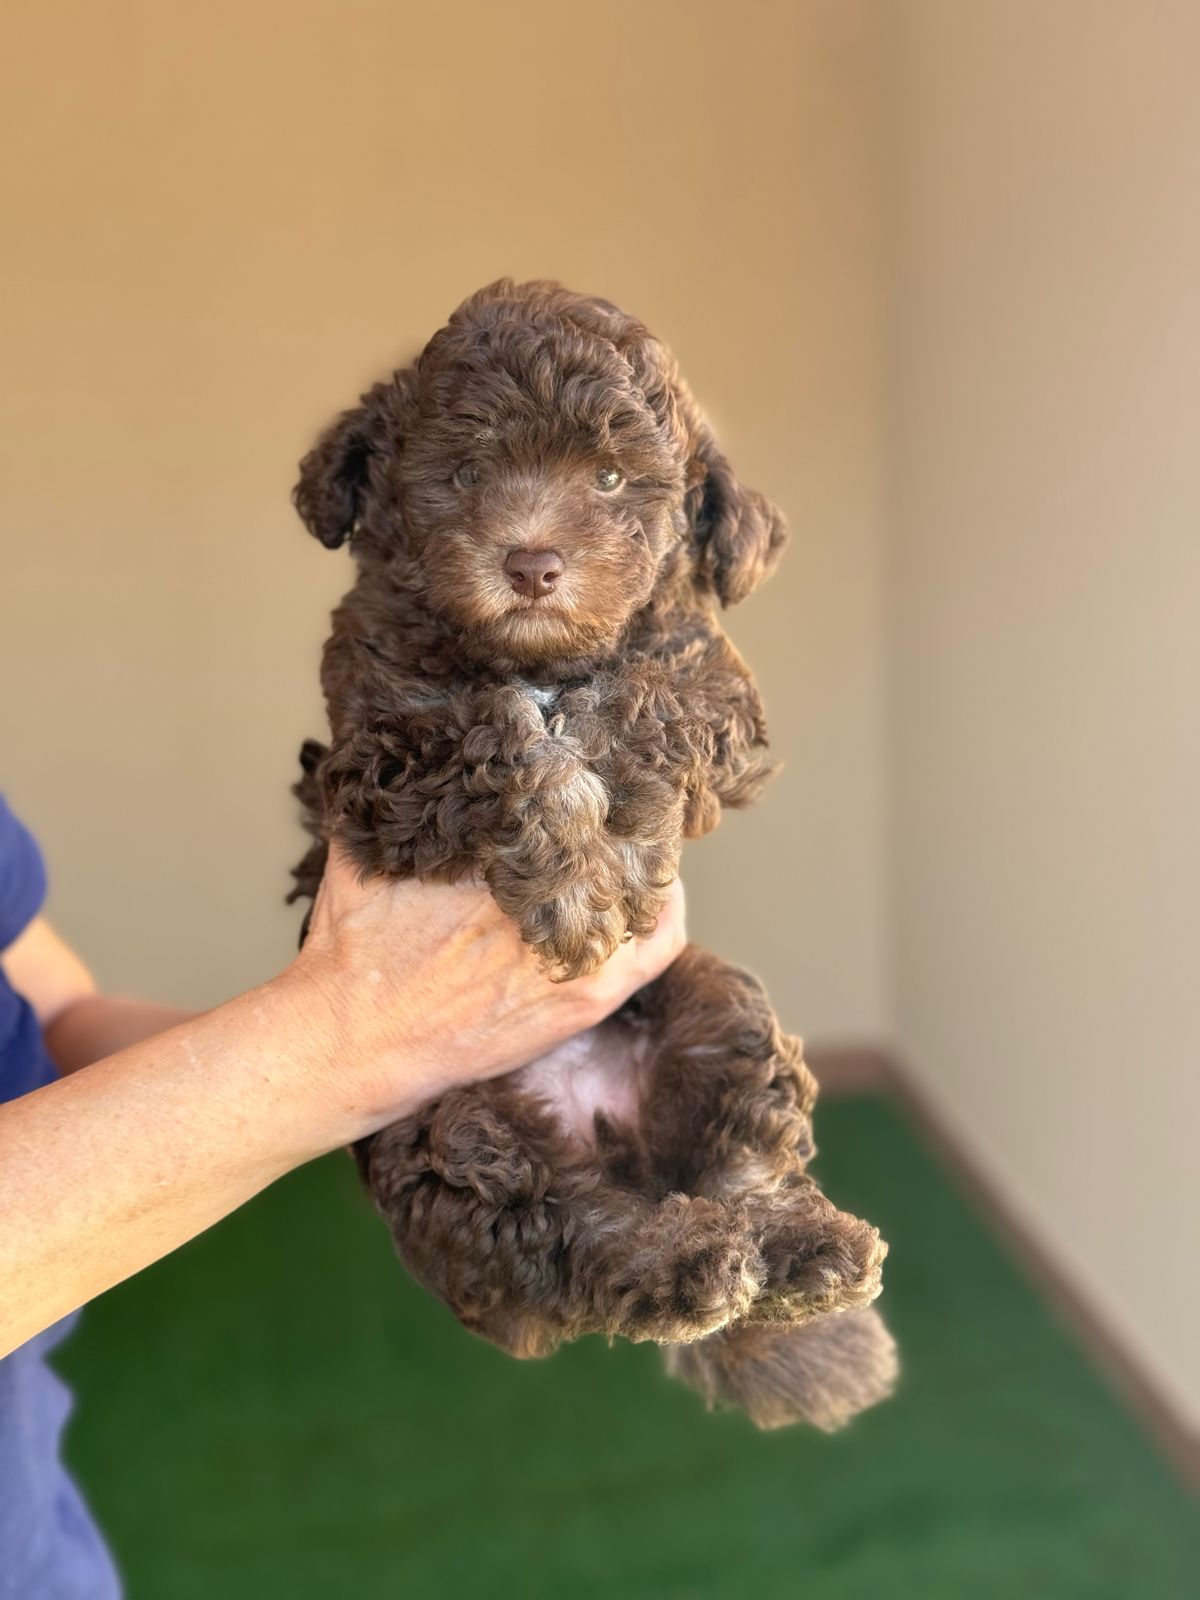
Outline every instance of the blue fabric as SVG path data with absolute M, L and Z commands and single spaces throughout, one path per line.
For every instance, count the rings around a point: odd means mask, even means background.
M 5 1600 L 116 1600 L 121 1590 L 109 1556 L 73 1482 L 62 1465 L 59 1442 L 70 1410 L 70 1393 L 46 1364 L 45 1355 L 67 1335 L 75 1319 L 71 1316 L 0 1361 L 0 1596 Z M 39 911 L 46 892 L 45 868 L 36 843 L 0 796 L 0 950 L 9 947 Z M 27 1002 L 13 990 L 0 969 L 0 1101 L 12 1100 L 51 1081 L 55 1074 L 44 1048 L 37 1020 Z

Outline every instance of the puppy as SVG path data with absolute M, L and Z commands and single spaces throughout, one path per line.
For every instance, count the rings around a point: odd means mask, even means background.
M 419 356 L 338 418 L 303 461 L 294 501 L 307 528 L 330 549 L 350 540 L 358 579 L 335 613 L 321 669 L 332 740 L 305 745 L 300 793 L 314 844 L 297 870 L 294 896 L 313 896 L 333 837 L 365 872 L 449 880 L 479 875 L 557 977 L 594 971 L 623 939 L 653 930 L 684 841 L 712 830 L 724 805 L 747 805 L 771 773 L 762 708 L 749 672 L 721 629 L 717 609 L 744 598 L 776 565 L 787 533 L 778 510 L 738 482 L 665 348 L 633 316 L 552 283 L 500 281 L 467 299 Z M 893 1343 L 873 1310 L 885 1248 L 873 1227 L 834 1208 L 807 1174 L 815 1084 L 754 977 L 693 946 L 603 1025 L 506 1077 L 453 1091 L 358 1146 L 360 1169 L 409 1269 L 470 1328 L 517 1356 L 546 1356 L 564 1340 L 595 1332 L 665 1345 L 670 1368 L 710 1399 L 740 1406 L 762 1427 L 803 1419 L 831 1428 L 890 1390 L 895 1363 Z

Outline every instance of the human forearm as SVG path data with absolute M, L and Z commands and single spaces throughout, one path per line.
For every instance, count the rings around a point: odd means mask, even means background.
M 335 850 L 326 874 L 304 949 L 282 976 L 234 1000 L 0 1108 L 0 1354 L 76 1306 L 184 1242 L 302 1161 L 362 1136 L 459 1083 L 512 1069 L 605 1016 L 677 955 L 684 942 L 681 894 L 673 890 L 658 931 L 649 941 L 624 944 L 600 972 L 574 983 L 552 984 L 485 889 L 376 881 L 364 884 Z
M 44 1031 L 45 1045 L 60 1074 L 66 1075 L 192 1019 L 196 1012 L 129 997 L 92 994 L 76 1000 L 55 1016 Z
M 311 985 L 299 986 L 286 976 L 0 1109 L 0 1355 L 59 1317 L 194 1236 L 292 1167 L 336 1144 L 347 1134 L 346 1118 L 329 1093 L 329 1066 L 341 1049 L 336 1024 Z
M 64 1075 L 190 1019 L 195 1012 L 126 997 L 101 994 L 87 966 L 43 917 L 35 918 L 0 956 L 0 964 L 15 989 L 29 1001 L 42 1027 L 45 1044 L 59 1072 Z

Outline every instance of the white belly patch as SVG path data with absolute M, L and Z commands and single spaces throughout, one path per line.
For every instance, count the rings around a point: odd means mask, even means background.
M 522 1091 L 535 1095 L 552 1113 L 563 1128 L 591 1142 L 594 1138 L 594 1118 L 598 1110 L 609 1120 L 631 1126 L 637 1124 L 642 1068 L 647 1042 L 642 1034 L 611 1018 L 595 1027 L 570 1039 L 520 1069 L 513 1077 Z

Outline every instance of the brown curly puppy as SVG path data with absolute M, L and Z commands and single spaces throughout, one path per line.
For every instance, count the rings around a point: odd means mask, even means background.
M 297 871 L 297 896 L 314 894 L 332 835 L 366 872 L 451 879 L 478 874 L 557 975 L 569 977 L 597 968 L 624 938 L 652 930 L 685 839 L 709 832 L 724 806 L 748 804 L 771 773 L 761 706 L 748 671 L 719 626 L 716 607 L 739 600 L 773 569 L 787 534 L 778 511 L 738 483 L 667 352 L 639 322 L 607 303 L 550 284 L 500 281 L 469 298 L 411 366 L 378 384 L 334 423 L 303 462 L 294 500 L 307 527 L 330 548 L 351 540 L 359 577 L 335 613 L 322 664 L 332 743 L 306 745 L 301 793 L 315 843 Z M 454 1091 L 361 1144 L 359 1163 L 406 1264 L 466 1325 L 518 1356 L 545 1356 L 563 1340 L 594 1332 L 667 1344 L 673 1369 L 707 1395 L 740 1405 L 762 1426 L 804 1418 L 832 1427 L 890 1389 L 894 1347 L 873 1310 L 885 1248 L 873 1228 L 831 1206 L 806 1172 L 815 1084 L 753 977 L 694 947 L 606 1023 L 507 1077 Z

